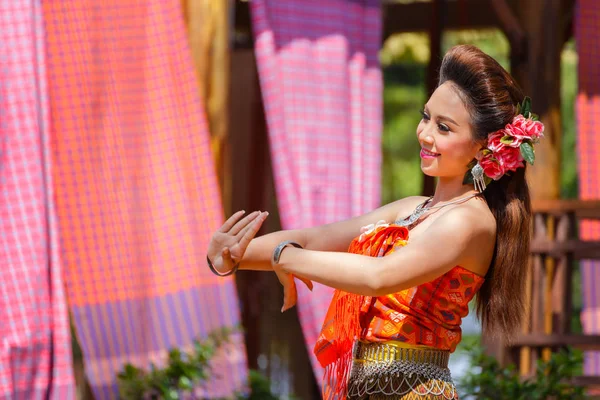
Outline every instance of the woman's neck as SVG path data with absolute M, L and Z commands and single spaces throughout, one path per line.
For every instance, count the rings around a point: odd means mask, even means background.
M 448 202 L 463 197 L 476 194 L 477 193 L 474 189 L 473 185 L 470 184 L 464 185 L 462 177 L 455 177 L 451 178 L 439 178 L 431 204 L 434 205 L 440 202 Z

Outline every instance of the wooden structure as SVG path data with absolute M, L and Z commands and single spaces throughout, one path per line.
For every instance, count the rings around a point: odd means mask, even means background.
M 527 289 L 529 296 L 529 307 L 523 318 L 523 332 L 510 346 L 503 361 L 518 364 L 522 375 L 526 376 L 534 373 L 535 363 L 538 359 L 548 359 L 551 351 L 567 346 L 587 350 L 600 351 L 600 335 L 585 335 L 572 333 L 571 322 L 573 299 L 573 270 L 579 260 L 600 260 L 600 241 L 579 241 L 577 229 L 579 220 L 600 220 L 600 201 L 535 201 L 534 207 L 536 211 L 534 215 L 531 266 Z M 600 377 L 582 376 L 575 379 L 577 384 L 596 388 L 600 388 Z

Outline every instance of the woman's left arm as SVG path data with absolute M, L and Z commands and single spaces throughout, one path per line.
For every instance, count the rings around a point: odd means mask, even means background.
M 430 227 L 414 240 L 409 239 L 409 243 L 403 248 L 388 256 L 379 258 L 347 253 L 313 251 L 289 247 L 283 251 L 279 264 L 275 267 L 292 274 L 341 290 L 366 296 L 380 296 L 400 291 L 435 279 L 458 265 L 464 266 L 481 265 L 485 259 L 491 259 L 495 237 L 495 230 L 491 230 L 488 223 L 483 225 L 474 211 L 458 207 L 440 216 Z M 489 254 L 480 254 L 490 248 Z

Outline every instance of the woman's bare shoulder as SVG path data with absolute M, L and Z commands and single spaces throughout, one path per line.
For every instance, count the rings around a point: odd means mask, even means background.
M 481 276 L 485 275 L 492 259 L 496 240 L 496 219 L 483 199 L 477 199 L 477 201 L 460 204 L 448 210 L 435 221 L 429 229 L 439 231 L 444 239 L 439 241 L 446 241 L 453 246 L 461 249 L 461 259 L 459 265 Z
M 496 232 L 496 219 L 483 198 L 476 198 L 467 202 L 453 206 L 446 211 L 436 222 L 443 223 L 450 223 L 454 222 L 459 224 L 472 231 L 474 235 L 485 234 L 494 237 Z
M 426 197 L 418 196 L 410 196 L 384 205 L 372 211 L 362 215 L 342 221 L 323 225 L 303 230 L 309 239 L 307 239 L 308 247 L 313 250 L 332 251 L 345 251 L 352 239 L 360 234 L 361 227 L 376 223 L 382 220 L 391 223 L 412 213 L 415 207 L 427 199 Z

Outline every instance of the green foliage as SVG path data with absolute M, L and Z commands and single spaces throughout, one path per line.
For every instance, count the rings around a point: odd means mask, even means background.
M 523 142 L 520 147 L 520 152 L 524 159 L 526 161 L 531 165 L 535 164 L 534 163 L 535 158 L 533 146 L 529 143 L 527 142 Z
M 571 39 L 565 46 L 562 54 L 560 91 L 561 89 L 561 108 L 562 126 L 563 132 L 561 150 L 561 197 L 571 199 L 578 198 L 577 160 L 576 153 L 576 135 L 575 104 L 578 87 L 577 56 L 574 39 Z
M 193 349 L 185 353 L 179 349 L 170 350 L 165 364 L 161 369 L 152 363 L 149 371 L 127 363 L 117 377 L 119 392 L 119 398 L 123 400 L 138 400 L 142 399 L 171 400 L 189 398 L 195 387 L 199 387 L 209 379 L 211 375 L 210 361 L 215 354 L 225 343 L 229 342 L 231 335 L 238 330 L 226 328 L 212 333 L 205 339 L 195 341 Z M 271 393 L 269 380 L 257 371 L 250 371 L 249 378 L 250 394 L 237 393 L 236 400 L 277 400 L 278 398 Z
M 420 194 L 422 185 L 422 174 L 420 169 L 419 144 L 416 138 L 416 128 L 421 118 L 420 112 L 426 100 L 423 84 L 425 75 L 425 67 L 417 64 L 397 65 L 384 70 L 384 124 L 382 150 L 383 154 L 383 170 L 382 197 L 385 204 L 404 197 Z
M 453 46 L 461 44 L 471 44 L 476 46 L 484 52 L 498 61 L 506 70 L 510 70 L 510 62 L 509 58 L 510 52 L 510 43 L 500 29 L 482 29 L 480 30 L 459 30 L 444 32 L 442 39 L 442 53 L 444 53 Z
M 221 346 L 229 340 L 232 330 L 227 328 L 210 334 L 206 339 L 195 341 L 192 350 L 186 353 L 177 348 L 169 351 L 166 364 L 162 369 L 152 364 L 149 371 L 137 367 L 131 364 L 126 364 L 121 372 L 117 375 L 120 399 L 127 400 L 150 398 L 163 399 L 180 399 L 182 394 L 191 392 L 196 384 L 206 381 L 210 374 L 210 360 Z
M 505 399 L 520 400 L 577 400 L 585 398 L 584 389 L 573 385 L 568 381 L 580 371 L 582 363 L 582 354 L 569 350 L 563 350 L 553 354 L 548 362 L 538 361 L 536 368 L 535 376 L 527 379 L 521 379 L 514 365 L 503 367 L 492 357 L 485 354 L 480 346 L 474 345 L 467 349 L 471 358 L 472 367 L 459 383 L 459 388 L 462 396 L 479 400 L 501 400 Z
M 249 378 L 251 393 L 247 398 L 243 394 L 238 395 L 238 400 L 246 399 L 251 400 L 280 400 L 271 391 L 271 383 L 268 378 L 259 372 L 252 369 L 249 374 Z
M 517 114 L 522 114 L 525 118 L 529 118 L 530 117 L 531 109 L 531 99 L 527 96 L 526 96 L 522 104 L 517 106 Z
M 426 64 L 429 60 L 430 56 L 429 43 L 429 36 L 425 33 L 419 33 L 408 32 L 392 35 L 386 40 L 380 52 L 380 60 L 383 67 L 395 64 L 406 63 Z

